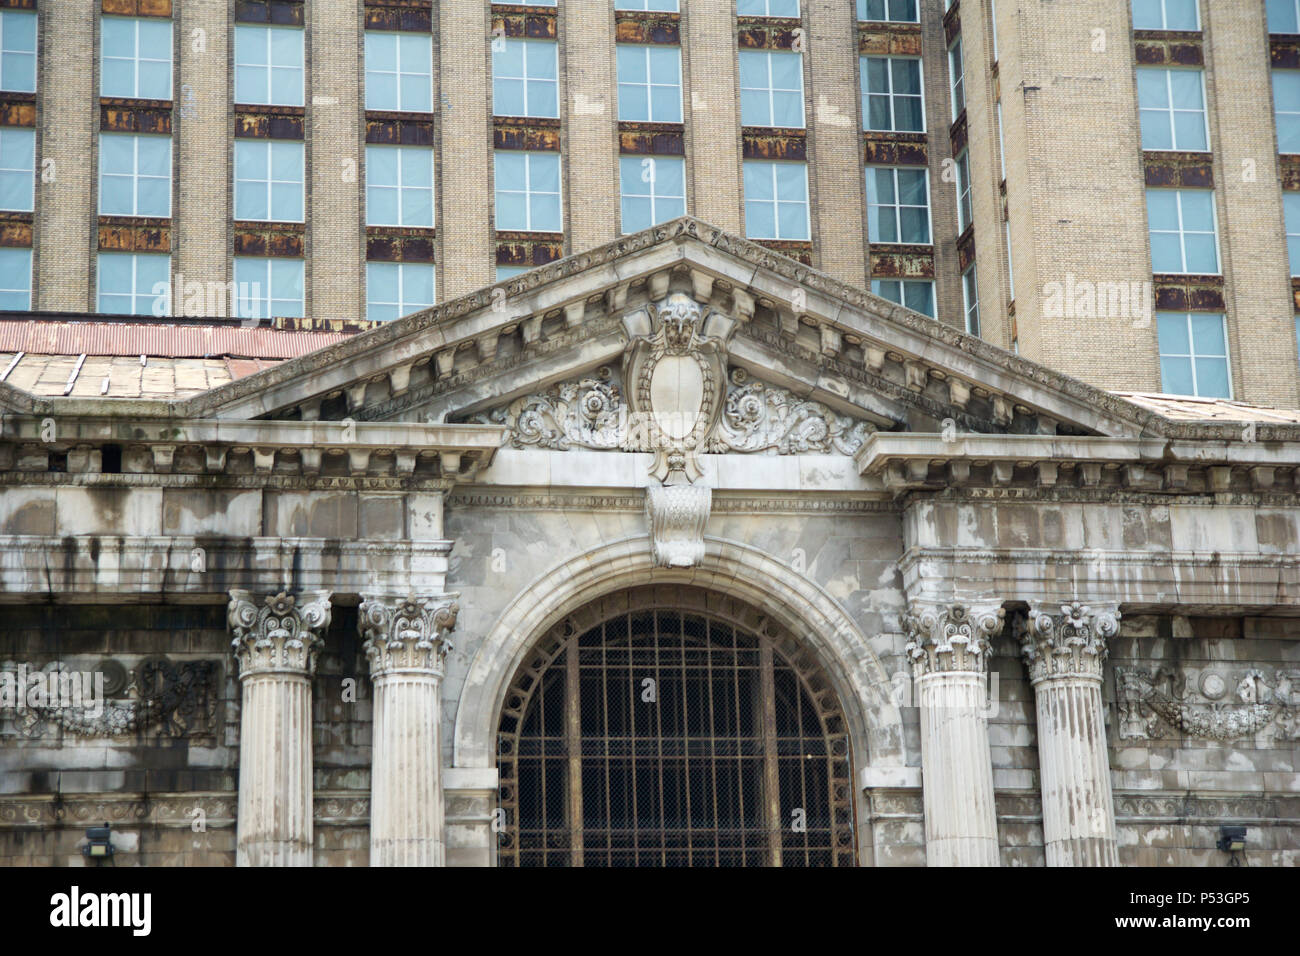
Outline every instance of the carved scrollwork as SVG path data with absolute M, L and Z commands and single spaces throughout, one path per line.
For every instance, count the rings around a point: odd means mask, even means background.
M 1107 654 L 1107 642 L 1119 633 L 1120 612 L 1112 607 L 1091 607 L 1077 602 L 1059 606 L 1059 614 L 1031 606 L 1021 640 L 1021 647 L 1032 684 L 1049 678 L 1078 677 L 1101 680 L 1103 664 Z
M 914 605 L 904 620 L 909 639 L 905 649 L 917 677 L 937 672 L 966 671 L 982 672 L 986 670 L 991 638 L 1001 632 L 1006 614 L 1000 604 L 985 604 L 972 607 L 959 603 L 948 605 Z
M 230 590 L 231 599 L 228 606 L 228 626 L 233 633 L 232 648 L 240 666 L 240 678 L 259 672 L 280 671 L 300 671 L 309 675 L 314 673 L 317 656 L 323 643 L 323 634 L 331 619 L 330 591 L 307 592 L 296 597 L 283 592 L 267 596 L 259 607 L 251 591 Z
M 371 664 L 372 676 L 378 677 L 397 669 L 415 669 L 441 675 L 445 658 L 452 648 L 450 632 L 454 629 L 459 611 L 457 602 L 446 597 L 416 599 L 414 595 L 396 601 L 370 596 L 364 598 L 359 609 L 358 627 L 364 640 L 363 648 Z
M 749 379 L 744 369 L 734 369 L 721 420 L 709 445 L 709 451 L 781 454 L 855 454 L 874 429 L 871 424 L 835 412 L 822 403 L 799 398 L 786 389 Z
M 545 391 L 517 399 L 508 406 L 474 417 L 474 421 L 486 424 L 505 424 L 509 429 L 509 443 L 516 448 L 532 447 L 561 450 L 576 446 L 598 449 L 615 449 L 621 446 L 626 430 L 627 409 L 620 386 L 609 367 L 602 367 L 595 376 L 557 385 Z
M 1300 739 L 1300 696 L 1293 689 L 1300 676 L 1293 672 L 1279 672 L 1270 678 L 1258 669 L 1247 670 L 1234 680 L 1209 670 L 1199 678 L 1180 670 L 1121 667 L 1116 670 L 1117 705 L 1120 712 L 1120 739 L 1146 739 L 1163 737 L 1178 733 L 1209 740 L 1229 741 L 1271 729 L 1284 739 Z M 1220 687 L 1235 687 L 1234 701 L 1219 701 Z

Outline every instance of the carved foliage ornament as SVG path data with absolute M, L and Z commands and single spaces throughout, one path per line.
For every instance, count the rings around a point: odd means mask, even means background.
M 838 414 L 823 404 L 794 396 L 789 390 L 750 380 L 744 369 L 733 369 L 722 417 L 710 446 L 709 451 L 772 452 L 779 454 L 855 454 L 874 429 L 869 423 Z
M 312 675 L 325 631 L 331 619 L 330 591 L 306 592 L 296 597 L 283 592 L 267 596 L 260 607 L 251 591 L 230 590 L 231 599 L 228 606 L 228 624 L 234 635 L 232 647 L 239 662 L 241 679 L 256 673 L 287 671 Z
M 971 607 L 958 603 L 948 605 L 913 605 L 905 620 L 909 640 L 904 648 L 918 677 L 941 672 L 972 671 L 983 673 L 986 669 L 991 637 L 1000 633 L 1004 624 L 1005 610 L 998 604 L 987 604 Z
M 458 603 L 448 597 L 417 598 L 413 596 L 396 600 L 367 596 L 360 604 L 358 626 L 364 641 L 363 648 L 371 664 L 372 676 L 377 677 L 398 670 L 419 670 L 442 676 L 445 657 L 453 647 L 448 633 L 454 629 L 459 611 Z
M 1054 614 L 1031 607 L 1021 639 L 1021 647 L 1032 684 L 1051 678 L 1079 677 L 1101 680 L 1103 663 L 1107 654 L 1107 641 L 1119 634 L 1119 611 L 1109 607 L 1092 607 L 1074 602 L 1059 606 L 1060 614 Z
M 1285 740 L 1300 739 L 1300 692 L 1295 689 L 1300 682 L 1300 672 L 1279 671 L 1271 677 L 1256 668 L 1226 678 L 1214 671 L 1203 672 L 1198 682 L 1189 670 L 1151 669 L 1124 667 L 1115 670 L 1121 739 L 1145 739 L 1171 736 L 1171 732 L 1204 739 L 1226 741 L 1269 731 Z M 1235 687 L 1234 700 L 1222 700 L 1229 686 Z

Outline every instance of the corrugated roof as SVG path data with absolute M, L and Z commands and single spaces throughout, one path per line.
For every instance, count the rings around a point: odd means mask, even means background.
M 179 358 L 230 357 L 280 360 L 294 358 L 339 342 L 351 336 L 355 331 L 288 331 L 280 329 L 231 325 L 176 325 L 137 321 L 112 322 L 29 320 L 0 320 L 0 353 L 30 352 L 38 355 L 147 356 Z
M 6 383 L 39 396 L 86 398 L 137 398 L 162 399 L 183 398 L 212 389 L 279 363 L 284 360 L 248 360 L 244 359 L 148 357 L 142 366 L 139 356 L 89 356 L 24 354 L 11 368 L 15 354 L 0 352 L 0 375 L 8 371 L 4 379 Z
M 1300 410 L 1280 409 L 1221 399 L 1146 393 L 1115 392 L 1121 397 L 1141 406 L 1155 411 L 1172 420 L 1181 421 L 1216 422 L 1300 423 Z

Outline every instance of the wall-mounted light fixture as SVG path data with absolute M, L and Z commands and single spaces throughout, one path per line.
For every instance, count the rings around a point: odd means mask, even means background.
M 1240 866 L 1240 861 L 1236 854 L 1245 849 L 1247 836 L 1247 826 L 1221 826 L 1217 847 L 1220 850 L 1231 854 L 1229 866 Z
M 82 848 L 83 855 L 89 859 L 93 859 L 98 866 L 106 859 L 111 859 L 114 853 L 114 848 L 111 841 L 111 826 L 106 822 L 103 827 L 93 827 L 85 829 L 86 843 Z

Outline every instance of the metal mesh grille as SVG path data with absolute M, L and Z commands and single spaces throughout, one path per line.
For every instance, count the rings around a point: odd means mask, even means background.
M 498 741 L 503 827 L 499 835 L 499 862 L 508 866 L 663 866 L 854 865 L 849 742 L 833 694 L 819 673 L 797 666 L 770 641 L 714 617 L 663 609 L 620 614 L 582 632 L 562 626 L 524 666 L 507 696 Z

